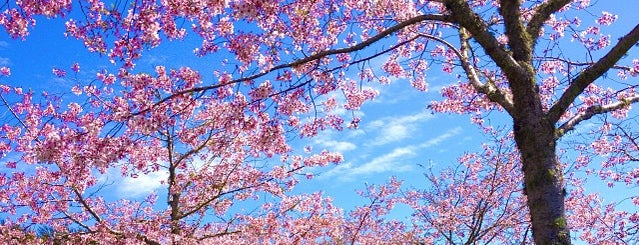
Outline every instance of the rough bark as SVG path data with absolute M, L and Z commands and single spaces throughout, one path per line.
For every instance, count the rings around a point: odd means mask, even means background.
M 531 218 L 533 238 L 536 244 L 570 244 L 570 234 L 565 214 L 564 201 L 565 191 L 562 168 L 556 156 L 556 143 L 554 123 L 548 120 L 542 108 L 540 99 L 535 87 L 533 74 L 521 74 L 522 76 L 518 83 L 525 84 L 530 84 L 530 86 L 515 86 L 513 93 L 519 95 L 514 97 L 514 101 L 516 114 L 513 119 L 515 139 L 520 152 L 524 175 L 524 190 L 527 195 L 527 200 Z
M 556 157 L 553 133 L 553 126 L 545 120 L 536 120 L 532 118 L 522 120 L 516 120 L 515 125 L 515 137 L 521 153 L 525 180 L 525 191 L 527 195 L 535 244 L 570 244 L 570 235 L 565 214 L 564 203 L 564 197 L 565 193 L 562 168 Z
M 468 30 L 506 76 L 512 95 L 512 108 L 513 126 L 516 142 L 521 154 L 521 158 L 523 165 L 525 191 L 527 195 L 534 241 L 537 244 L 571 244 L 564 206 L 564 198 L 565 190 L 563 176 L 563 171 L 556 155 L 555 121 L 549 120 L 542 104 L 535 78 L 535 73 L 532 63 L 532 54 L 536 35 L 530 35 L 521 19 L 520 12 L 520 1 L 501 1 L 500 13 L 504 18 L 505 31 L 509 39 L 509 50 L 505 50 L 502 46 L 497 45 L 494 36 L 488 32 L 485 24 L 477 14 L 473 13 L 467 2 L 458 0 L 446 1 L 446 5 L 459 25 Z

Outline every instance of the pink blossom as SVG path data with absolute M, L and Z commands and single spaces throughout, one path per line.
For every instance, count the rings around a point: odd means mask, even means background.
M 617 15 L 614 15 L 608 12 L 604 12 L 606 11 L 602 12 L 602 16 L 601 16 L 595 21 L 600 25 L 609 25 L 615 22 L 618 17 Z
M 76 72 L 76 73 L 80 71 L 80 67 L 78 63 L 76 62 L 72 64 L 71 69 L 72 71 Z
M 359 124 L 361 120 L 359 117 L 355 117 L 357 118 L 353 118 L 350 123 L 349 123 L 347 127 L 351 129 L 357 129 L 359 126 Z
M 71 91 L 76 95 L 81 95 L 82 93 L 82 89 L 77 85 L 71 88 L 73 89 Z
M 424 92 L 428 91 L 428 84 L 424 79 L 424 78 L 420 76 L 411 80 L 411 86 L 412 86 L 418 90 Z
M 53 74 L 58 77 L 61 78 L 66 76 L 66 71 L 56 68 L 53 68 L 52 71 Z
M 9 67 L 3 67 L 5 66 L 1 67 L 0 68 L 0 75 L 5 76 L 7 77 L 11 75 L 11 71 Z

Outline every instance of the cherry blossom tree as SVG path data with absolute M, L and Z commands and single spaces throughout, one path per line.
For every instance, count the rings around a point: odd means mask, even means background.
M 158 108 L 146 110 L 167 94 L 193 87 L 200 82 L 198 72 L 186 69 L 168 71 L 158 66 L 156 76 L 145 74 L 118 74 L 124 81 L 121 94 L 113 91 L 114 74 L 99 74 L 95 84 L 72 90 L 79 96 L 87 96 L 85 102 L 60 105 L 54 96 L 44 96 L 43 104 L 34 102 L 32 93 L 5 86 L 0 97 L 17 123 L 3 126 L 3 151 L 18 154 L 19 160 L 7 162 L 7 166 L 16 170 L 11 173 L 4 173 L 2 180 L 2 211 L 18 217 L 6 221 L 5 226 L 24 225 L 46 225 L 55 231 L 54 237 L 84 243 L 98 240 L 102 242 L 190 243 L 226 241 L 242 230 L 253 231 L 259 219 L 267 226 L 277 218 L 279 222 L 299 222 L 288 213 L 304 213 L 298 219 L 313 219 L 325 225 L 306 227 L 300 225 L 276 226 L 279 232 L 252 233 L 251 239 L 282 242 L 322 237 L 327 234 L 320 232 L 340 213 L 325 198 L 315 194 L 296 196 L 285 195 L 298 181 L 296 177 L 305 168 L 340 162 L 342 156 L 326 152 L 295 156 L 287 144 L 282 126 L 273 123 L 263 104 L 251 103 L 242 96 L 210 98 L 196 94 L 175 98 Z M 108 184 L 98 179 L 112 169 L 119 171 L 122 176 L 135 178 L 139 175 L 153 173 L 165 174 L 166 209 L 153 208 L 159 197 L 154 192 L 142 201 L 123 200 L 115 201 L 105 199 L 99 191 Z M 247 199 L 254 199 L 270 194 L 282 202 L 263 206 L 249 217 L 229 215 L 227 210 Z M 17 237 L 10 231 L 1 233 L 5 239 L 26 243 L 30 237 Z M 281 155 L 281 164 L 266 164 L 262 158 Z M 9 103 L 9 98 L 21 98 Z M 256 113 L 249 113 L 252 106 Z
M 465 154 L 459 158 L 459 164 L 447 168 L 442 171 L 436 173 L 430 170 L 425 174 L 428 187 L 419 187 L 408 189 L 401 199 L 413 209 L 413 223 L 416 228 L 431 239 L 428 243 L 465 244 L 486 244 L 490 243 L 511 244 L 525 244 L 531 241 L 531 235 L 530 218 L 526 209 L 526 198 L 523 194 L 521 185 L 522 175 L 518 172 L 521 167 L 517 152 L 514 148 L 511 137 L 505 136 L 483 145 L 483 152 Z
M 622 126 L 632 104 L 639 99 L 630 80 L 636 79 L 639 63 L 629 52 L 639 39 L 639 24 L 620 33 L 603 34 L 618 17 L 605 11 L 592 14 L 590 0 L 504 1 L 478 1 L 445 0 L 429 1 L 346 0 L 302 1 L 184 1 L 180 0 L 116 2 L 112 4 L 96 1 L 20 1 L 4 4 L 0 22 L 13 38 L 25 38 L 38 16 L 66 18 L 66 35 L 82 41 L 89 51 L 104 54 L 122 68 L 114 74 L 97 74 L 98 83 L 76 88 L 74 92 L 88 95 L 86 104 L 59 105 L 51 96 L 45 104 L 33 103 L 32 93 L 4 85 L 2 93 L 22 97 L 10 107 L 17 123 L 4 128 L 2 152 L 22 152 L 21 162 L 33 165 L 38 175 L 14 174 L 6 177 L 7 212 L 16 212 L 15 207 L 28 207 L 41 216 L 24 216 L 20 221 L 37 223 L 48 218 L 63 217 L 65 221 L 50 224 L 57 230 L 74 223 L 89 232 L 104 232 L 112 237 L 157 243 L 162 230 L 170 230 L 176 239 L 196 239 L 234 231 L 220 226 L 193 226 L 209 207 L 222 213 L 233 201 L 252 197 L 256 191 L 280 195 L 296 181 L 290 177 L 304 166 L 315 166 L 339 161 L 339 156 L 324 151 L 310 156 L 293 156 L 282 134 L 290 129 L 307 138 L 327 128 L 357 127 L 358 117 L 343 118 L 332 112 L 337 105 L 354 111 L 377 94 L 367 83 L 406 80 L 418 90 L 428 90 L 428 72 L 435 68 L 458 76 L 443 82 L 442 99 L 431 104 L 432 111 L 470 114 L 473 121 L 480 124 L 489 111 L 512 117 L 513 138 L 517 146 L 532 235 L 536 244 L 571 244 L 570 228 L 579 230 L 587 219 L 574 218 L 586 211 L 572 208 L 571 195 L 582 195 L 566 185 L 579 183 L 560 160 L 561 143 L 585 121 L 604 120 L 596 134 L 586 134 L 590 143 L 578 149 L 584 152 L 574 159 L 581 169 L 593 167 L 594 160 L 588 153 L 612 153 L 596 173 L 615 182 L 636 183 L 636 170 L 626 163 L 634 161 L 635 132 Z M 125 176 L 166 169 L 170 223 L 135 222 L 137 216 L 149 221 L 162 216 L 142 202 L 139 210 L 111 207 L 101 199 L 88 194 L 96 182 L 92 170 L 104 171 L 119 166 Z M 146 48 L 158 47 L 164 40 L 179 40 L 188 35 L 197 35 L 202 42 L 194 51 L 196 55 L 231 55 L 235 58 L 214 71 L 217 81 L 200 81 L 198 72 L 184 67 L 170 71 L 158 66 L 156 75 L 131 73 Z M 239 162 L 278 155 L 283 163 L 262 169 Z M 599 217 L 619 229 L 618 217 L 609 213 Z M 347 103 L 338 105 L 332 91 L 340 91 Z M 128 220 L 114 220 L 111 212 L 130 214 Z M 316 208 L 333 214 L 333 209 L 320 205 Z M 0 74 L 10 76 L 10 68 L 1 68 Z M 210 189 L 206 194 L 193 192 L 202 187 Z M 55 76 L 65 76 L 65 70 L 54 70 Z M 207 173 L 216 168 L 235 171 Z M 293 205 L 305 214 L 310 209 Z M 301 233 L 280 228 L 279 232 Z M 618 166 L 631 169 L 619 172 Z M 117 80 L 123 88 L 114 88 Z

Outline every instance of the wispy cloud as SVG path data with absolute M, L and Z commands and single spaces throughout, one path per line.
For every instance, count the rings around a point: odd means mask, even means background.
M 409 160 L 418 155 L 419 151 L 438 146 L 445 142 L 446 140 L 458 135 L 462 132 L 462 127 L 457 127 L 449 130 L 420 144 L 394 148 L 391 152 L 377 156 L 366 162 L 360 165 L 358 165 L 352 162 L 346 162 L 320 175 L 320 178 L 329 178 L 336 177 L 343 181 L 347 181 L 355 179 L 357 176 L 388 172 L 404 172 L 413 170 L 413 166 Z
M 373 121 L 368 126 L 367 130 L 371 132 L 378 132 L 377 136 L 368 144 L 370 145 L 377 146 L 400 141 L 410 137 L 418 126 L 416 124 L 435 118 L 432 114 L 425 112 L 420 112 L 422 113 L 395 118 L 387 118 Z
M 137 178 L 133 178 L 129 177 L 123 178 L 117 186 L 117 191 L 120 197 L 127 198 L 132 198 L 145 196 L 163 186 L 161 181 L 167 179 L 169 173 L 162 171 L 157 172 L 153 172 L 148 174 L 140 174 Z
M 378 157 L 362 165 L 352 169 L 352 174 L 356 175 L 363 174 L 379 173 L 384 172 L 390 171 L 395 172 L 401 172 L 410 170 L 411 167 L 407 165 L 402 165 L 400 160 L 405 157 L 416 156 L 416 151 L 415 147 L 409 146 L 405 147 L 396 148 L 391 152 Z
M 448 139 L 461 133 L 462 129 L 461 127 L 456 127 L 454 128 L 449 130 L 442 134 L 423 143 L 418 146 L 421 148 L 427 148 L 439 145 L 444 141 Z
M 358 147 L 353 143 L 349 141 L 344 140 L 344 138 L 340 139 L 335 139 L 335 134 L 331 131 L 322 131 L 319 135 L 315 136 L 312 141 L 315 148 L 319 147 L 328 150 L 332 152 L 338 152 L 342 153 L 354 150 Z
M 322 174 L 319 177 L 324 179 L 336 177 L 342 181 L 348 181 L 353 180 L 358 176 L 388 172 L 404 172 L 412 170 L 412 165 L 406 164 L 406 160 L 411 157 L 415 156 L 417 148 L 413 146 L 406 147 L 399 147 L 388 153 L 377 157 L 361 165 L 356 165 L 351 162 L 344 163 Z
M 6 66 L 11 64 L 11 60 L 9 58 L 1 57 L 0 58 L 0 65 L 2 66 Z
M 431 87 L 430 86 L 428 92 L 430 93 L 439 94 L 441 91 L 445 86 L 443 85 L 435 85 Z
M 168 178 L 168 171 L 162 171 L 152 172 L 147 174 L 139 173 L 137 177 L 123 176 L 118 168 L 111 168 L 104 174 L 100 174 L 96 172 L 97 182 L 111 187 L 108 188 L 113 188 L 116 199 L 125 198 L 136 198 L 143 197 L 157 190 L 163 186 L 162 181 Z
M 154 55 L 150 54 L 148 55 L 143 57 L 141 61 L 143 63 L 149 65 L 154 66 L 165 63 L 168 61 L 168 57 L 167 57 L 163 55 Z
M 5 49 L 9 47 L 10 46 L 8 42 L 4 41 L 0 41 L 0 50 L 3 49 Z
M 107 174 L 108 176 L 114 184 L 117 192 L 118 198 L 136 198 L 143 197 L 161 188 L 166 188 L 166 184 L 165 184 L 169 176 L 168 170 L 162 170 L 145 174 L 140 172 L 137 177 L 123 177 L 116 168 L 112 168 Z M 194 158 L 190 164 L 191 170 L 197 172 L 206 167 L 210 167 L 220 163 L 220 159 L 216 158 L 210 161 L 205 161 L 199 158 Z
M 326 141 L 322 142 L 322 145 L 327 146 L 325 147 L 331 148 L 330 151 L 337 152 L 345 152 L 353 150 L 357 148 L 357 146 L 353 143 L 347 141 L 343 141 L 329 140 L 331 141 Z

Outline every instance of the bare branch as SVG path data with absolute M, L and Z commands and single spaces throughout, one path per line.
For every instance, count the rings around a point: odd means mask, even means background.
M 501 45 L 493 35 L 488 31 L 488 27 L 481 17 L 474 13 L 466 1 L 460 0 L 446 0 L 445 5 L 452 14 L 452 16 L 455 20 L 458 23 L 472 34 L 473 38 L 483 47 L 485 51 L 500 68 L 504 71 L 518 69 L 520 66 L 506 50 Z
M 626 108 L 631 104 L 639 101 L 639 95 L 623 99 L 622 99 L 614 103 L 606 105 L 596 105 L 588 107 L 585 111 L 579 113 L 560 126 L 557 130 L 554 137 L 558 139 L 567 133 L 575 128 L 575 126 L 582 122 L 591 118 L 596 115 L 606 113 L 620 109 Z
M 468 50 L 470 50 L 470 46 L 468 42 L 469 37 L 465 29 L 461 28 L 459 29 L 460 36 L 461 50 L 457 50 L 453 49 L 457 54 L 460 58 L 463 68 L 471 84 L 475 89 L 484 94 L 492 101 L 498 104 L 504 108 L 509 114 L 513 115 L 514 110 L 513 103 L 503 91 L 497 87 L 493 80 L 487 79 L 486 84 L 482 84 L 477 73 L 475 68 L 470 62 L 470 58 L 468 55 Z
M 102 222 L 102 218 L 96 213 L 94 211 L 87 202 L 82 195 L 75 186 L 71 187 L 71 188 L 73 192 L 77 197 L 77 201 L 81 203 L 84 208 L 96 221 L 96 222 L 100 223 Z M 121 235 L 121 232 L 116 231 L 107 226 L 105 226 L 109 233 L 115 234 L 117 235 Z
M 139 234 L 138 233 L 137 238 L 140 239 L 146 243 L 146 244 L 151 245 L 160 245 L 162 244 L 158 242 L 150 239 L 147 237 Z
M 499 11 L 504 18 L 505 33 L 508 37 L 508 43 L 513 54 L 513 58 L 517 61 L 523 61 L 527 63 L 531 61 L 532 41 L 531 43 L 521 18 L 521 13 L 520 8 L 521 4 L 521 0 L 501 0 Z
M 71 188 L 78 199 L 77 201 L 80 202 L 86 211 L 99 223 L 103 222 L 100 216 L 96 213 L 94 211 L 90 206 L 75 186 Z M 160 243 L 152 240 L 145 236 L 141 234 L 137 234 L 136 237 L 141 240 L 150 245 L 159 245 Z M 108 232 L 117 236 L 122 236 L 123 234 L 122 232 L 111 229 L 111 227 L 105 225 Z M 78 221 L 73 219 L 71 216 L 65 213 L 65 215 L 86 229 L 90 231 L 89 227 Z
M 583 92 L 585 88 L 599 78 L 619 61 L 627 52 L 631 48 L 639 41 L 639 23 L 626 35 L 620 39 L 616 45 L 604 56 L 592 65 L 586 68 L 575 78 L 567 89 L 551 108 L 548 113 L 548 119 L 552 122 L 557 122 L 574 100 Z
M 21 125 L 27 132 L 30 132 L 29 127 L 23 122 L 15 111 L 11 107 L 9 103 L 4 97 L 1 93 L 0 95 L 0 99 L 12 115 Z M 39 142 L 40 141 L 36 138 L 35 140 Z
M 481 82 L 474 66 L 470 62 L 469 56 L 467 52 L 470 48 L 468 41 L 469 37 L 464 28 L 459 28 L 460 35 L 461 49 L 458 49 L 449 42 L 439 37 L 427 34 L 420 34 L 420 36 L 442 43 L 455 53 L 460 59 L 461 64 L 470 83 L 477 91 L 487 96 L 491 101 L 496 103 L 503 107 L 507 111 L 512 114 L 513 108 L 513 104 L 512 102 L 501 89 L 497 88 L 493 81 L 489 80 L 485 84 Z
M 83 228 L 87 231 L 90 232 L 94 232 L 90 227 L 73 217 L 72 215 L 67 212 L 63 210 L 60 212 L 66 216 L 66 218 L 67 218 L 76 224 Z
M 596 63 L 594 62 L 583 62 L 573 61 L 569 59 L 560 57 L 543 57 L 537 56 L 533 58 L 540 61 L 559 61 L 567 64 L 571 66 L 580 67 L 591 66 Z M 628 72 L 635 69 L 629 66 L 617 65 L 613 65 L 613 66 L 609 68 L 614 69 L 616 69 Z
M 526 30 L 532 42 L 530 47 L 534 47 L 537 40 L 540 34 L 541 28 L 545 21 L 549 19 L 551 15 L 557 11 L 571 2 L 571 0 L 551 0 L 537 6 L 535 9 L 535 13 L 528 24 Z

